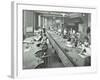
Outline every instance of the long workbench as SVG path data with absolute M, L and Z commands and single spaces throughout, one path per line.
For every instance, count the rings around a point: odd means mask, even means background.
M 78 54 L 81 52 L 81 49 L 77 48 L 74 48 L 66 46 L 67 40 L 62 38 L 62 37 L 58 35 L 54 32 L 52 31 L 48 31 L 47 34 L 47 36 L 51 44 L 56 51 L 58 55 L 65 67 L 81 66 L 89 66 L 91 61 L 90 60 L 90 56 L 82 57 Z

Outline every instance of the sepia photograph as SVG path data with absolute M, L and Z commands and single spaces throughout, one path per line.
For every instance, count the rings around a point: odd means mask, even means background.
M 22 10 L 22 34 L 19 35 L 22 35 L 22 66 L 23 70 L 34 69 L 54 68 L 75 67 L 84 67 L 91 66 L 91 13 L 77 12 L 71 12 L 65 11 L 67 12 L 61 11 L 55 11 L 37 10 L 24 10 L 26 9 Z

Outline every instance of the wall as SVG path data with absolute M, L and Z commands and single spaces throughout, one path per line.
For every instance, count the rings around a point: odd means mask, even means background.
M 94 48 L 96 51 L 94 52 L 98 54 L 97 55 L 98 61 L 97 60 L 98 66 L 97 64 L 98 68 L 98 69 L 96 73 L 91 73 L 69 74 L 62 75 L 52 76 L 49 75 L 49 76 L 34 78 L 33 76 L 33 79 L 24 79 L 27 80 L 100 80 L 100 57 L 99 59 L 100 55 L 100 35 L 99 37 L 100 31 L 100 21 L 99 23 L 100 19 L 100 0 L 27 0 L 32 3 L 33 2 L 35 4 L 46 4 L 47 6 L 47 4 L 51 5 L 49 4 L 56 5 L 61 5 L 65 6 L 69 5 L 78 6 L 91 6 L 96 7 L 98 8 L 97 12 L 98 16 L 97 19 L 98 23 L 97 21 L 97 26 L 95 26 L 95 30 L 92 31 L 96 34 L 94 34 L 92 35 L 96 37 L 94 38 L 93 42 L 95 46 Z M 0 80 L 14 80 L 10 78 L 10 74 L 11 66 L 10 67 L 11 61 L 11 1 L 13 0 L 1 0 L 0 3 Z M 23 79 L 17 79 L 20 80 L 25 80 Z
M 33 28 L 33 19 L 34 15 L 33 17 L 33 11 L 25 10 L 24 13 L 24 25 L 25 27 L 29 27 L 32 26 Z
M 23 17 L 23 26 L 24 30 L 24 34 L 25 36 L 27 32 L 33 32 L 34 26 L 34 18 L 33 11 L 25 10 L 23 12 L 24 16 Z
M 39 26 L 38 21 L 39 23 L 38 15 L 40 14 L 33 12 L 35 11 L 29 10 L 24 10 L 23 13 L 24 14 L 23 18 L 23 22 L 24 36 L 27 37 L 28 37 L 34 34 L 34 30 L 38 30 Z

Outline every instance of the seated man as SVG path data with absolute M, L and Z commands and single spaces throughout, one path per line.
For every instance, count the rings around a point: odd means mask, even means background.
M 45 34 L 44 35 L 42 38 L 42 39 L 38 45 L 37 43 L 37 46 L 42 48 L 42 52 L 45 54 L 42 55 L 45 55 L 48 48 L 47 42 L 47 38 Z

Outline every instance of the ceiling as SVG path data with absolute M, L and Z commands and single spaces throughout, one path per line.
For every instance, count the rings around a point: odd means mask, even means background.
M 38 13 L 43 16 L 49 17 L 53 16 L 58 17 L 68 17 L 73 18 L 82 16 L 83 13 L 71 12 L 60 12 L 48 11 L 33 11 L 37 13 Z

